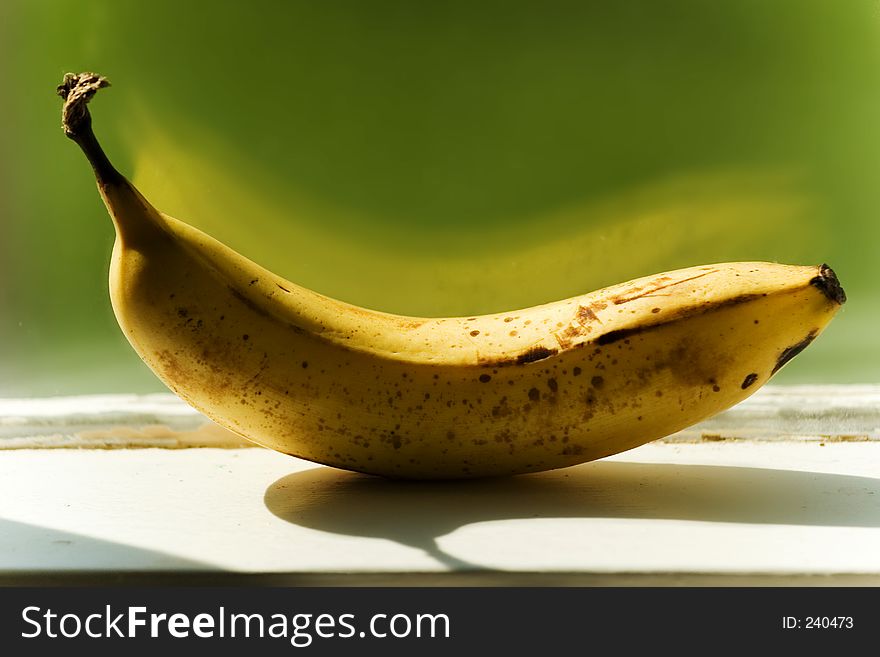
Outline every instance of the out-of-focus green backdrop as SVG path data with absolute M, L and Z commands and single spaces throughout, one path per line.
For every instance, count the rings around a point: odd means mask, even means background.
M 91 105 L 97 132 L 110 156 L 156 206 L 209 232 L 291 280 L 351 302 L 393 312 L 424 315 L 475 314 L 547 302 L 664 269 L 727 260 L 768 260 L 804 264 L 831 263 L 851 298 L 826 334 L 776 377 L 779 382 L 860 382 L 880 380 L 878 257 L 880 206 L 880 8 L 874 0 L 691 0 L 414 2 L 407 0 L 266 1 L 6 0 L 0 5 L 0 396 L 163 390 L 120 335 L 109 304 L 106 279 L 113 233 L 84 158 L 62 134 L 55 88 L 65 71 L 95 70 L 114 83 Z

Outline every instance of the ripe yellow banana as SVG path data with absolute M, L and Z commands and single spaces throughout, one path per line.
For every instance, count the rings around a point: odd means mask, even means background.
M 107 82 L 95 74 L 67 75 L 58 92 L 65 99 L 63 123 L 66 134 L 79 144 L 90 161 L 117 233 L 110 273 L 111 302 L 119 324 L 137 353 L 172 390 L 216 422 L 265 447 L 336 467 L 394 477 L 447 478 L 513 474 L 559 468 L 621 452 L 669 434 L 719 412 L 749 396 L 820 333 L 846 299 L 831 268 L 751 262 L 700 266 L 638 279 L 578 297 L 526 309 L 478 317 L 414 318 L 375 312 L 334 300 L 280 278 L 196 229 L 157 211 L 110 163 L 95 139 L 86 102 Z

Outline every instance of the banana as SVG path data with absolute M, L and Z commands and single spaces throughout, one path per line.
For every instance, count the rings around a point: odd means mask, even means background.
M 108 82 L 98 75 L 67 75 L 58 92 L 64 99 L 63 128 L 89 158 L 117 233 L 110 267 L 110 296 L 117 321 L 136 352 L 168 387 L 214 421 L 265 447 L 330 466 L 391 477 L 427 479 L 507 475 L 564 467 L 628 450 L 694 424 L 747 398 L 820 334 L 845 301 L 844 291 L 829 266 L 796 266 L 759 262 L 724 263 L 693 267 L 645 277 L 572 298 L 526 309 L 474 317 L 418 318 L 376 312 L 329 298 L 279 277 L 193 227 L 159 212 L 112 166 L 93 135 L 87 101 Z

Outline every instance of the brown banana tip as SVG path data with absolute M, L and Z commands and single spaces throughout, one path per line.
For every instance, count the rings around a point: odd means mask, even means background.
M 822 264 L 819 268 L 819 273 L 809 282 L 823 292 L 828 299 L 840 305 L 846 303 L 846 295 L 834 271 L 826 264 Z
M 90 127 L 91 118 L 87 108 L 87 104 L 98 90 L 111 85 L 106 78 L 95 73 L 85 72 L 79 74 L 67 73 L 56 90 L 58 95 L 64 100 L 62 112 L 62 128 L 68 137 L 75 139 Z

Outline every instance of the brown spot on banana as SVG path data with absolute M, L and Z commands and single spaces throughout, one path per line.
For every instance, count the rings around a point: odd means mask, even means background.
M 799 342 L 784 349 L 779 356 L 771 374 L 775 374 L 779 370 L 786 364 L 805 349 L 815 338 L 818 334 L 818 329 L 813 329 L 804 339 Z
M 558 353 L 558 349 L 551 349 L 540 346 L 533 347 L 516 357 L 514 361 L 516 364 L 521 365 L 538 361 L 548 358 Z M 498 364 L 508 364 L 509 361 Z
M 554 336 L 561 349 L 568 349 L 573 344 L 574 339 L 591 331 L 591 327 L 579 325 L 577 326 L 572 325 L 560 332 L 554 332 Z
M 593 309 L 587 306 L 579 306 L 576 313 L 576 320 L 582 327 L 592 321 L 600 322 L 601 323 L 598 317 L 595 313 Z

